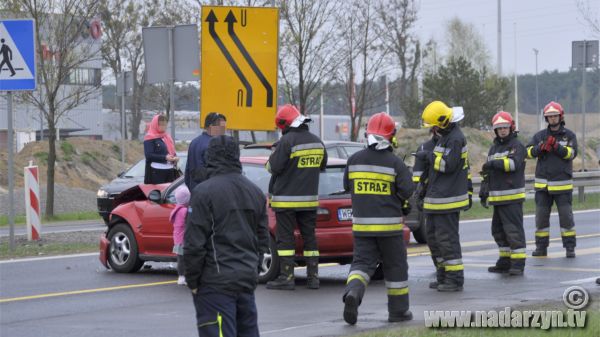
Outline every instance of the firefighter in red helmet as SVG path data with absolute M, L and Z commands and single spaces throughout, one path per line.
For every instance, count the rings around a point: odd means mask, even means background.
M 492 235 L 499 248 L 499 258 L 494 266 L 488 268 L 488 272 L 499 273 L 508 273 L 512 275 L 522 275 L 524 270 L 526 254 L 526 242 L 523 224 L 523 203 L 525 199 L 525 146 L 518 140 L 514 120 L 508 112 L 500 111 L 492 117 L 492 127 L 496 135 L 493 144 L 489 150 L 487 159 L 482 168 L 482 175 L 488 188 L 480 190 L 480 199 L 485 208 L 489 204 L 494 206 L 492 222 Z
M 367 286 L 377 266 L 378 261 L 382 261 L 388 298 L 388 321 L 393 322 L 403 321 L 412 319 L 412 314 L 409 310 L 408 285 L 408 270 L 406 250 L 402 237 L 403 215 L 408 213 L 406 203 L 414 189 L 410 172 L 401 160 L 392 152 L 396 142 L 395 136 L 396 130 L 394 119 L 382 112 L 374 115 L 369 119 L 366 134 L 368 147 L 352 155 L 348 160 L 344 175 L 344 188 L 351 193 L 353 214 L 354 255 L 343 297 L 344 305 L 343 319 L 351 325 L 357 322 L 358 310 Z
M 576 235 L 572 209 L 572 193 L 573 189 L 572 172 L 573 161 L 577 154 L 577 141 L 575 133 L 565 127 L 563 107 L 559 103 L 552 101 L 545 106 L 543 113 L 548 126 L 534 135 L 531 141 L 527 146 L 527 158 L 537 158 L 534 186 L 536 192 L 535 196 L 536 208 L 536 230 L 535 235 L 536 249 L 531 255 L 536 256 L 547 256 L 547 248 L 549 244 L 550 210 L 553 203 L 557 206 L 563 246 L 566 250 L 566 258 L 575 258 Z
M 303 255 L 307 266 L 307 288 L 312 289 L 319 289 L 318 269 L 319 255 L 315 231 L 318 204 L 318 188 L 320 171 L 325 169 L 327 161 L 327 155 L 324 144 L 318 137 L 310 132 L 307 124 L 311 120 L 300 113 L 295 106 L 287 104 L 281 107 L 276 114 L 275 123 L 278 128 L 282 130 L 283 135 L 277 144 L 267 163 L 267 168 L 272 175 L 270 186 L 270 204 L 275 213 L 277 225 L 276 231 L 277 253 L 280 259 L 280 273 L 277 279 L 267 283 L 267 289 L 295 290 L 294 270 L 295 260 L 295 245 L 294 230 L 297 224 L 304 243 Z

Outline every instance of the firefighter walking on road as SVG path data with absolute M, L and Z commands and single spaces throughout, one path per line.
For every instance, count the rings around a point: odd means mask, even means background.
M 403 229 L 402 216 L 409 212 L 405 203 L 410 197 L 413 191 L 410 172 L 403 162 L 393 152 L 393 146 L 396 142 L 396 129 L 394 120 L 386 113 L 382 112 L 374 115 L 369 119 L 366 132 L 368 147 L 352 155 L 348 160 L 344 176 L 344 188 L 351 193 L 353 214 L 353 227 L 354 245 L 353 260 L 348 277 L 343 299 L 345 303 L 343 317 L 348 324 L 355 324 L 357 320 L 358 310 L 367 287 L 379 261 L 382 261 L 388 300 L 388 322 L 398 322 L 412 319 L 412 314 L 409 310 L 408 283 L 408 268 L 406 250 L 403 239 Z
M 535 196 L 536 208 L 536 229 L 535 236 L 536 248 L 532 256 L 547 256 L 547 249 L 549 242 L 550 215 L 552 204 L 556 203 L 558 209 L 563 247 L 566 249 L 566 258 L 575 258 L 576 235 L 572 209 L 572 193 L 573 189 L 572 172 L 573 161 L 577 154 L 577 142 L 576 135 L 570 130 L 565 128 L 564 111 L 560 104 L 552 101 L 545 106 L 543 113 L 548 126 L 534 135 L 531 141 L 527 146 L 527 158 L 537 158 L 534 187 L 536 192 Z
M 267 289 L 295 290 L 294 270 L 296 245 L 294 235 L 294 229 L 298 225 L 304 244 L 304 250 L 303 254 L 307 265 L 307 288 L 312 289 L 319 289 L 318 269 L 319 253 L 315 232 L 318 202 L 318 188 L 320 171 L 325 169 L 327 161 L 327 154 L 323 143 L 317 136 L 309 132 L 307 123 L 311 120 L 304 116 L 292 105 L 281 106 L 275 117 L 276 126 L 281 129 L 283 134 L 267 163 L 267 169 L 273 174 L 270 186 L 271 206 L 275 212 L 277 227 L 276 231 L 277 243 L 277 252 L 280 259 L 280 273 L 277 279 L 267 283 Z
M 470 207 L 470 201 L 468 185 L 468 153 L 465 138 L 457 122 L 452 122 L 453 110 L 440 101 L 434 101 L 425 108 L 422 115 L 424 127 L 430 127 L 439 137 L 432 152 L 424 151 L 417 152 L 415 156 L 420 160 L 426 160 L 428 164 L 428 181 L 423 208 L 427 218 L 426 222 L 428 227 L 427 236 L 428 246 L 434 248 L 430 251 L 436 263 L 436 274 L 437 282 L 433 282 L 429 287 L 435 287 L 439 292 L 462 291 L 464 280 L 464 270 L 459 235 L 459 219 L 460 211 Z
M 488 187 L 480 190 L 480 199 L 483 206 L 487 208 L 488 204 L 494 206 L 492 222 L 492 235 L 499 248 L 499 258 L 494 266 L 489 267 L 488 271 L 494 273 L 508 273 L 512 275 L 522 275 L 525 265 L 526 251 L 526 242 L 523 224 L 523 203 L 525 199 L 525 146 L 518 140 L 514 120 L 508 112 L 501 111 L 492 117 L 492 127 L 496 135 L 494 142 L 489 151 L 487 161 L 483 164 L 482 171 Z

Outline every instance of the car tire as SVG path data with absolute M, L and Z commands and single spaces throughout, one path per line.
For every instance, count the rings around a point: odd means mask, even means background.
M 278 276 L 280 267 L 280 262 L 276 247 L 276 243 L 273 237 L 269 235 L 269 253 L 264 255 L 263 261 L 259 275 L 258 279 L 259 283 L 265 283 L 269 281 L 273 280 Z
M 421 244 L 425 244 L 427 243 L 427 239 L 426 232 L 427 232 L 426 227 L 425 215 L 421 212 L 419 210 L 418 219 L 418 227 L 412 232 L 414 237 L 417 242 Z
M 131 273 L 136 272 L 143 266 L 144 261 L 139 258 L 137 241 L 129 225 L 121 223 L 116 225 L 110 229 L 107 237 L 110 242 L 108 252 L 108 262 L 110 266 L 115 272 L 122 273 Z

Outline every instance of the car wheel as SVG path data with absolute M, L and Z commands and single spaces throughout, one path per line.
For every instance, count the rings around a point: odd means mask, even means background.
M 273 280 L 278 276 L 279 272 L 279 263 L 280 265 L 279 257 L 277 254 L 276 244 L 273 237 L 269 236 L 270 240 L 269 245 L 269 252 L 264 255 L 263 262 L 261 266 L 261 270 L 259 274 L 258 281 L 261 283 L 265 283 L 269 281 Z
M 421 212 L 419 212 L 418 217 L 418 225 L 417 229 L 412 232 L 415 239 L 418 243 L 423 244 L 427 243 L 426 232 L 426 226 L 425 215 Z
M 132 273 L 138 271 L 145 262 L 139 258 L 137 242 L 131 228 L 126 224 L 117 224 L 108 232 L 108 239 L 110 243 L 109 247 L 108 262 L 111 267 L 115 272 L 122 273 Z

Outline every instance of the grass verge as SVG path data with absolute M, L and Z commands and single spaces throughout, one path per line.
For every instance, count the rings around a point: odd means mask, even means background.
M 90 211 L 88 212 L 81 212 L 69 213 L 57 214 L 51 217 L 44 217 L 41 223 L 61 222 L 65 221 L 88 220 L 102 220 L 98 213 L 95 211 Z M 26 217 L 23 215 L 15 216 L 15 224 L 26 224 Z M 0 227 L 4 226 L 8 226 L 8 215 L 0 215 Z
M 481 336 L 500 337 L 546 337 L 551 336 L 570 337 L 597 336 L 600 331 L 600 304 L 596 303 L 592 303 L 585 311 L 587 312 L 586 316 L 585 327 L 581 328 L 551 328 L 547 330 L 543 330 L 538 328 L 428 328 L 424 326 L 409 326 L 402 328 L 397 328 L 373 331 L 352 335 L 352 337 L 414 337 L 418 336 L 423 337 L 477 337 Z M 560 303 L 560 305 L 545 306 L 538 308 L 512 308 L 512 310 L 556 310 L 566 312 L 566 307 Z
M 0 238 L 0 260 L 12 258 L 45 256 L 56 255 L 98 252 L 100 231 L 89 231 L 86 232 L 52 233 L 44 234 L 40 240 L 36 241 L 28 241 L 26 236 L 20 235 L 15 237 L 15 250 L 11 253 L 9 247 L 8 237 L 4 237 Z
M 482 206 L 479 202 L 474 202 L 472 208 L 465 212 L 461 212 L 460 219 L 463 220 L 474 219 L 491 218 L 493 213 L 493 206 L 491 206 L 487 209 Z M 579 202 L 578 196 L 573 196 L 573 210 L 579 210 L 596 209 L 600 208 L 600 193 L 591 193 L 586 195 L 584 203 Z M 524 214 L 535 214 L 535 202 L 532 198 L 524 202 L 523 209 Z M 553 205 L 553 211 L 556 211 L 556 207 Z

